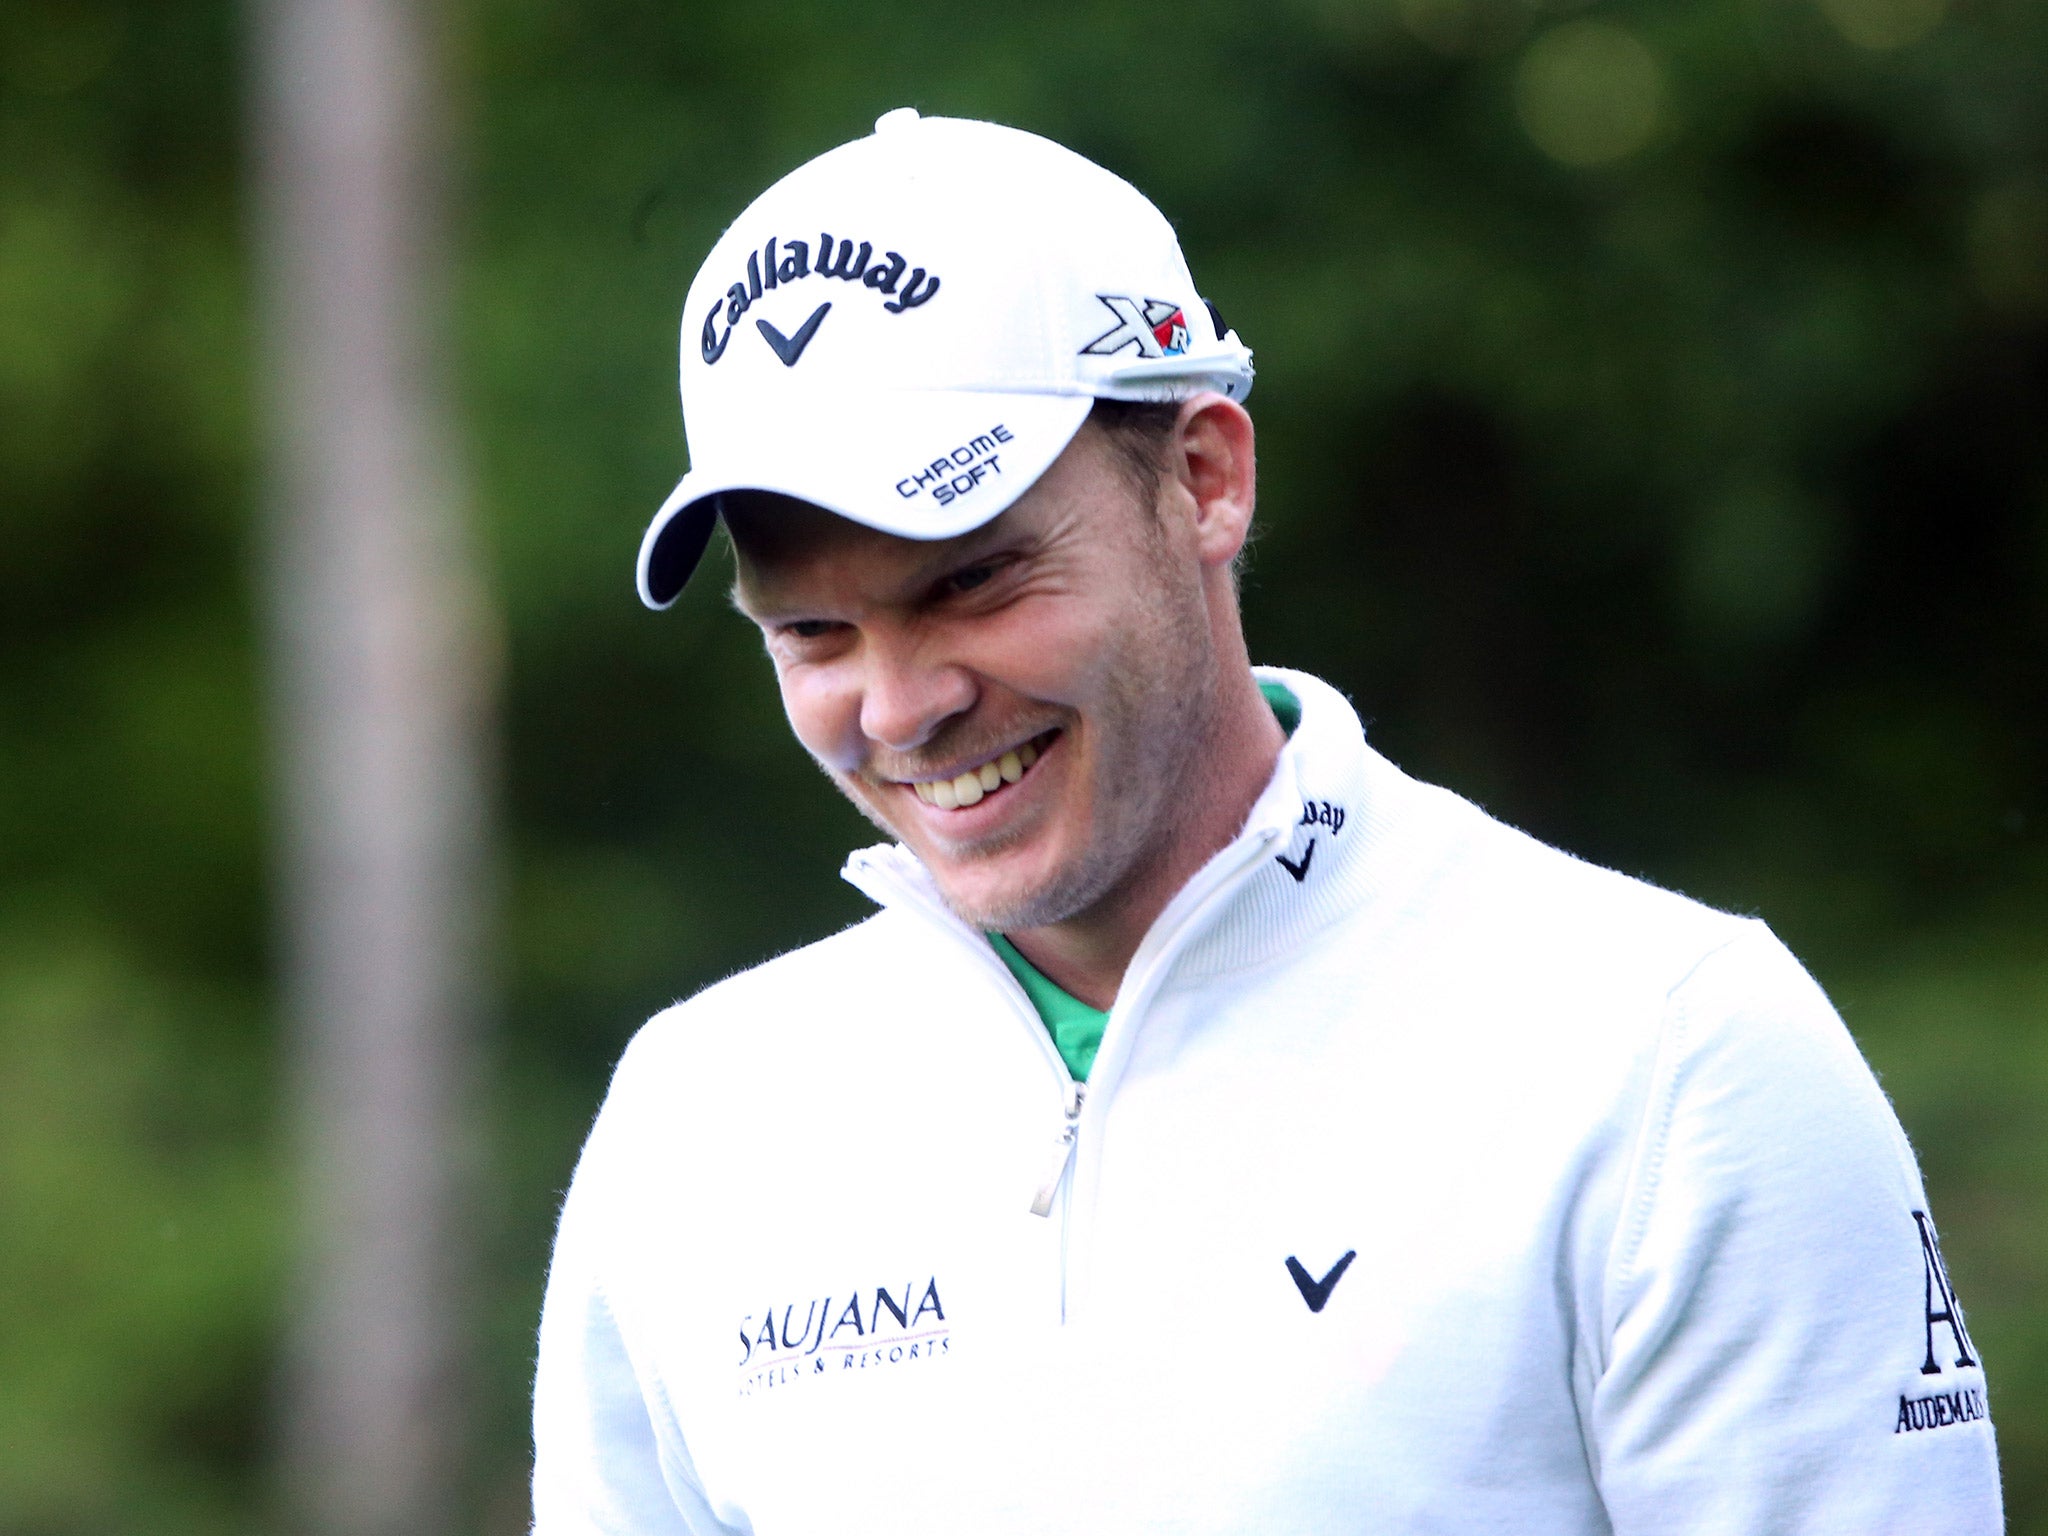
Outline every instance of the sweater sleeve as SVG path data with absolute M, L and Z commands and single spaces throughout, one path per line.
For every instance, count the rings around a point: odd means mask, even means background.
M 1616 1536 L 1687 1536 L 1740 1531 L 1809 1536 L 1915 1529 L 1983 1536 L 2002 1530 L 1997 1468 L 1983 1372 L 1943 1263 L 1915 1161 L 1887 1101 L 1819 987 L 1760 923 L 1700 963 L 1671 994 L 1649 1103 L 1604 1281 L 1605 1357 L 1591 1396 L 1587 1440 Z
M 666 1413 L 657 1385 L 644 1381 L 605 1289 L 603 1260 L 606 1208 L 617 1194 L 606 1156 L 607 1124 L 602 1115 L 585 1149 L 563 1209 L 543 1304 L 534 1395 L 533 1536 L 721 1536 L 729 1530 L 711 1513 L 679 1435 L 658 1433 L 657 1420 Z

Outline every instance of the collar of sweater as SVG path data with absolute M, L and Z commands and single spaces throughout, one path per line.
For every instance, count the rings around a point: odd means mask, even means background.
M 1348 700 L 1332 686 L 1303 672 L 1256 667 L 1258 680 L 1283 684 L 1302 703 L 1302 717 L 1236 839 L 1215 854 L 1162 911 L 1138 949 L 1116 1002 L 1120 1011 L 1134 990 L 1152 991 L 1168 979 L 1193 984 L 1270 961 L 1296 948 L 1339 919 L 1382 900 L 1423 873 L 1408 854 L 1416 844 L 1408 825 L 1432 796 L 1451 797 L 1414 782 L 1366 745 L 1362 724 Z M 884 908 L 909 910 L 984 949 L 980 936 L 951 916 L 924 866 L 903 846 L 885 843 L 854 852 L 841 874 Z

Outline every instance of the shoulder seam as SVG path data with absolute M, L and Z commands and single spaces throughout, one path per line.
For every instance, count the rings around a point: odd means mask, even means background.
M 649 1413 L 649 1427 L 654 1436 L 657 1466 L 674 1461 L 676 1452 L 681 1452 L 681 1464 L 677 1469 L 695 1491 L 702 1492 L 692 1459 L 665 1382 L 651 1367 L 644 1373 L 621 1325 L 607 1285 L 602 1275 L 593 1273 L 592 1284 L 595 1300 L 603 1309 L 630 1367 Z M 667 1470 L 663 1465 L 663 1477 L 666 1482 Z
M 1625 1180 L 1626 1202 L 1610 1243 L 1603 1276 L 1601 1362 L 1604 1369 L 1613 1328 L 1612 1303 L 1634 1264 L 1656 1203 L 1675 1115 L 1679 1078 L 1677 1063 L 1687 1041 L 1688 1013 L 1681 993 L 1705 965 L 1751 935 L 1754 919 L 1737 919 L 1742 928 L 1701 953 L 1666 991 L 1651 1074 Z

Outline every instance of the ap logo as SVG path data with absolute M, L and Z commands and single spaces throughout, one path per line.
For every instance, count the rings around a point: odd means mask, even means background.
M 1140 357 L 1149 359 L 1185 354 L 1190 341 L 1190 332 L 1181 307 L 1169 301 L 1154 299 L 1139 300 L 1124 296 L 1098 295 L 1098 299 L 1116 318 L 1118 324 L 1080 349 L 1083 355 L 1112 355 L 1134 345 Z

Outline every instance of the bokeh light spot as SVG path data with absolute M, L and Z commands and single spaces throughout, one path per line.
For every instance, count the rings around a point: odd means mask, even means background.
M 91 83 L 104 73 L 119 48 L 123 31 L 121 17 L 105 7 L 14 4 L 0 11 L 0 83 L 33 96 L 60 97 Z
M 1676 549 L 1679 559 L 1679 613 L 1697 638 L 1722 651 L 1765 649 L 1797 636 L 1810 625 L 1833 572 L 1838 541 L 1832 519 L 1791 484 L 1767 475 L 1737 481 L 1697 506 Z
M 1526 6 L 1506 0 L 1399 0 L 1398 10 L 1403 24 L 1414 37 L 1439 54 L 1452 58 L 1503 53 L 1519 41 L 1530 22 Z
M 1973 206 L 1968 231 L 1970 263 L 1975 284 L 1988 303 L 2000 310 L 2027 318 L 2048 314 L 2048 186 L 2032 182 L 2016 182 L 1992 187 L 1981 194 Z
M 1823 12 L 1843 36 L 1856 45 L 1873 50 L 1895 49 L 1917 41 L 1933 30 L 1943 17 L 1946 0 L 1816 0 Z
M 1578 21 L 1555 26 L 1532 43 L 1520 63 L 1515 82 L 1516 107 L 1524 127 L 1541 151 L 1566 165 L 1589 166 L 1615 161 L 1634 153 L 1648 142 L 1663 116 L 1665 92 L 1662 70 L 1653 52 L 1630 31 L 1603 21 Z

